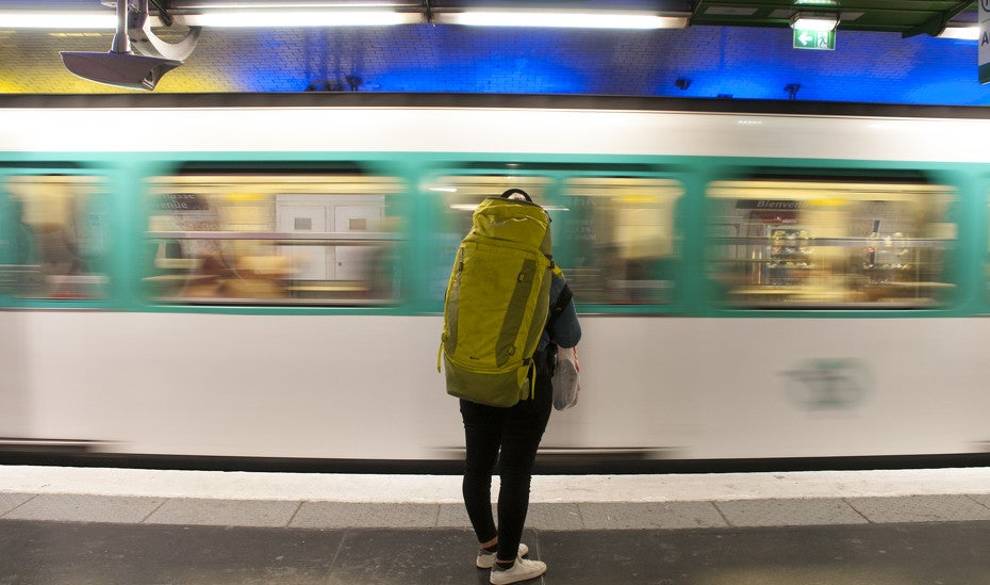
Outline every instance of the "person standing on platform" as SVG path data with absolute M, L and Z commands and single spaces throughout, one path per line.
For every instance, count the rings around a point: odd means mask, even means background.
M 464 504 L 481 547 L 474 562 L 479 569 L 491 569 L 490 584 L 503 585 L 537 578 L 547 571 L 546 563 L 525 558 L 529 548 L 520 542 L 528 508 L 533 464 L 552 409 L 553 391 L 551 383 L 558 347 L 575 347 L 580 340 L 581 332 L 570 290 L 562 273 L 551 260 L 550 216 L 521 189 L 509 189 L 499 198 L 487 198 L 474 212 L 472 229 L 458 250 L 445 297 L 444 328 L 437 366 L 445 365 L 447 392 L 459 398 L 466 439 L 466 462 L 463 483 Z M 501 482 L 498 500 L 498 528 L 491 510 L 491 477 L 498 462 Z

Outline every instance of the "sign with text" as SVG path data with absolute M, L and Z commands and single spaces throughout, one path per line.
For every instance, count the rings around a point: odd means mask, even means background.
M 803 208 L 801 200 L 772 200 L 742 199 L 737 201 L 736 206 L 737 209 L 775 210 L 795 210 Z
M 820 50 L 834 50 L 836 43 L 836 30 L 825 31 L 793 28 L 793 47 L 797 49 Z M 990 2 L 990 0 L 981 0 L 981 2 Z
M 990 0 L 980 0 L 979 5 L 979 33 L 978 72 L 980 83 L 985 84 L 990 83 Z
M 182 212 L 183 211 L 201 211 L 210 209 L 208 200 L 201 195 L 189 193 L 173 193 L 161 195 L 158 200 L 158 209 L 162 210 Z

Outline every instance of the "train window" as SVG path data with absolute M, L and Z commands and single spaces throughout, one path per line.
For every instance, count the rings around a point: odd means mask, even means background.
M 434 273 L 431 284 L 431 293 L 433 299 L 442 299 L 445 293 L 452 262 L 460 242 L 471 229 L 473 212 L 484 198 L 499 196 L 508 189 L 515 188 L 523 189 L 538 203 L 545 205 L 547 192 L 551 183 L 550 179 L 540 176 L 514 176 L 498 174 L 494 175 L 449 176 L 439 177 L 425 184 L 422 189 L 426 192 L 436 194 L 443 205 L 443 211 L 440 215 L 440 224 L 433 236 L 435 249 L 441 261 L 434 264 Z
M 389 304 L 398 294 L 396 247 L 400 226 L 393 199 L 403 188 L 397 179 L 356 174 L 334 175 L 204 175 L 163 176 L 152 181 L 148 233 L 151 273 L 145 280 L 151 296 L 160 302 L 184 304 L 257 304 L 345 306 Z
M 108 278 L 101 271 L 107 235 L 106 216 L 99 203 L 103 185 L 98 177 L 75 175 L 13 175 L 0 180 L 0 187 L 8 193 L 5 245 L 6 251 L 5 265 L 1 271 L 0 288 L 16 297 L 39 299 L 91 299 L 105 296 Z
M 574 178 L 566 181 L 563 220 L 563 228 L 560 232 L 567 254 L 560 259 L 576 298 L 585 303 L 618 304 L 661 304 L 670 302 L 676 260 L 674 218 L 676 203 L 682 192 L 680 184 L 672 180 L 648 178 Z
M 714 245 L 709 264 L 713 280 L 722 288 L 722 298 L 729 306 L 760 308 L 928 308 L 944 305 L 954 287 L 946 275 L 949 252 L 956 238 L 956 226 L 948 216 L 955 197 L 951 187 L 932 184 L 813 180 L 748 180 L 714 182 L 707 190 L 713 203 L 709 226 Z

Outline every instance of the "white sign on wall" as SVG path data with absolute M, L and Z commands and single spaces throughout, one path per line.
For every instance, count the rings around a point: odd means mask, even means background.
M 979 45 L 979 79 L 981 84 L 985 84 L 990 83 L 990 0 L 980 0 L 979 5 L 979 26 L 980 30 Z

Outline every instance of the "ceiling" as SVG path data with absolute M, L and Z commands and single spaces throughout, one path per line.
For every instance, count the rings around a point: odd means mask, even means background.
M 581 11 L 598 10 L 641 10 L 690 16 L 692 25 L 775 27 L 788 27 L 792 16 L 799 11 L 840 13 L 841 17 L 840 30 L 895 32 L 908 36 L 923 34 L 937 35 L 948 23 L 961 24 L 976 22 L 975 2 L 970 0 L 624 0 L 391 0 L 386 3 L 399 10 L 432 13 L 453 12 L 479 6 L 510 9 L 533 9 L 537 8 Z M 157 0 L 177 13 L 188 13 L 214 6 L 231 5 L 230 0 Z M 115 0 L 45 0 L 45 10 L 84 9 L 102 10 L 101 5 L 113 5 Z M 299 6 L 331 4 L 324 0 L 237 0 L 238 6 L 271 6 L 281 4 Z M 38 0 L 0 0 L 0 8 L 38 9 Z M 359 7 L 371 4 L 382 6 L 383 0 L 336 0 L 333 4 Z
M 693 25 L 687 28 L 644 31 L 411 25 L 390 27 L 206 29 L 188 62 L 167 76 L 156 91 L 170 93 L 258 93 L 350 91 L 348 78 L 359 78 L 361 92 L 428 92 L 628 95 L 695 98 L 776 99 L 946 105 L 990 105 L 990 90 L 977 81 L 977 42 L 920 35 L 902 39 L 915 23 L 949 16 L 953 10 L 927 12 L 920 7 L 938 8 L 935 2 L 842 2 L 839 11 L 865 13 L 841 26 L 834 51 L 795 50 L 787 21 L 772 11 L 784 9 L 780 3 L 768 10 L 768 0 L 710 2 L 700 0 Z M 4 30 L 0 19 L 0 94 L 80 94 L 130 91 L 85 81 L 69 73 L 61 62 L 60 51 L 107 51 L 113 31 Z M 98 0 L 0 0 L 0 9 L 105 10 Z M 875 10 L 879 4 L 915 7 L 902 13 L 899 28 L 881 27 L 882 33 L 847 29 L 869 22 L 865 10 Z M 648 6 L 656 12 L 673 4 L 601 0 L 579 6 L 612 7 Z M 709 6 L 757 8 L 735 15 L 709 13 Z M 430 0 L 433 7 L 464 7 L 467 0 Z M 182 0 L 184 4 L 245 3 L 253 0 Z M 729 16 L 729 26 L 704 26 L 704 19 Z M 958 21 L 973 16 L 966 10 L 954 18 Z M 560 1 L 552 5 L 574 7 L 580 4 Z M 488 6 L 496 0 L 470 0 Z M 271 6 L 280 0 L 259 0 Z M 312 0 L 290 0 L 296 5 Z M 793 95 L 787 88 L 801 88 Z
M 840 30 L 849 30 L 897 32 L 905 36 L 913 36 L 919 34 L 938 35 L 948 23 L 975 22 L 975 4 L 969 0 L 733 0 L 698 0 L 693 10 L 692 24 L 705 25 L 784 27 L 790 26 L 790 19 L 799 11 L 840 13 Z

